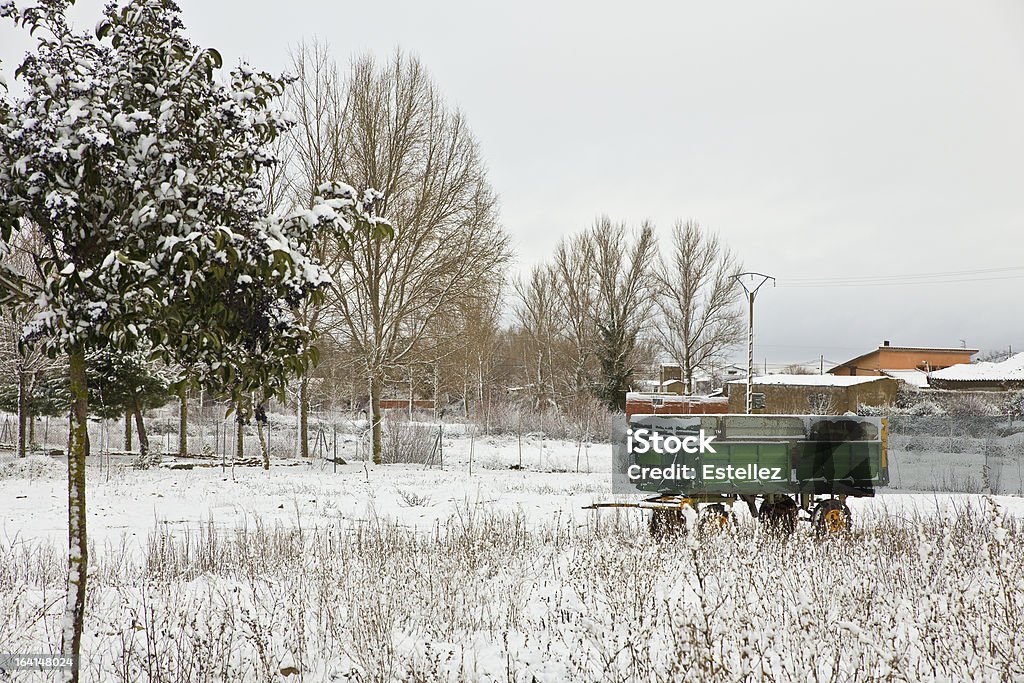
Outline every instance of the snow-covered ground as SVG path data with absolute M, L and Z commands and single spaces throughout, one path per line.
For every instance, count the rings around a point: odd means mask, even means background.
M 473 459 L 471 472 L 469 437 L 445 438 L 444 467 L 407 464 L 377 465 L 359 460 L 336 466 L 327 461 L 276 460 L 270 472 L 254 467 L 221 467 L 214 461 L 165 459 L 163 466 L 145 470 L 132 469 L 125 458 L 97 456 L 88 469 L 90 539 L 99 546 L 140 547 L 155 528 L 171 532 L 205 523 L 229 530 L 257 517 L 267 524 L 363 523 L 384 516 L 411 528 L 428 529 L 455 517 L 467 504 L 490 513 L 520 515 L 534 526 L 560 519 L 583 525 L 596 513 L 583 509 L 594 502 L 632 499 L 611 496 L 611 446 L 546 440 L 531 434 L 519 444 L 515 437 L 477 437 L 472 444 Z M 63 458 L 36 455 L 20 462 L 8 453 L 0 454 L 0 539 L 25 543 L 43 541 L 64 542 L 66 535 L 66 471 Z M 905 486 L 883 490 L 878 498 L 850 501 L 855 516 L 874 509 L 931 511 L 979 499 L 956 491 L 955 484 L 980 476 L 984 456 L 959 454 L 954 458 L 932 451 L 890 451 L 890 469 L 895 484 L 907 479 Z M 997 496 L 1010 511 L 1024 511 L 1024 497 Z M 167 466 L 180 462 L 194 465 L 193 469 L 171 469 Z M 1007 477 L 1017 474 L 1017 461 L 1006 465 Z M 952 485 L 954 492 L 934 493 L 944 483 Z M 734 508 L 740 519 L 746 518 L 744 504 Z
M 519 466 L 519 446 L 516 438 L 476 438 L 471 475 L 468 437 L 446 441 L 444 468 L 407 464 L 379 465 L 359 461 L 341 465 L 322 460 L 314 464 L 292 460 L 275 460 L 269 472 L 256 467 L 220 467 L 215 461 L 181 460 L 196 466 L 188 471 L 166 467 L 177 460 L 164 460 L 164 467 L 137 471 L 115 457 L 109 467 L 104 457 L 97 457 L 88 470 L 89 537 L 101 548 L 108 543 L 121 547 L 122 536 L 129 538 L 128 548 L 143 544 L 155 528 L 171 531 L 210 522 L 229 530 L 257 517 L 268 524 L 362 523 L 382 515 L 423 530 L 450 519 L 465 504 L 496 513 L 519 513 L 533 523 L 549 522 L 560 517 L 583 522 L 589 514 L 582 506 L 611 497 L 610 446 L 604 444 L 583 445 L 524 437 L 521 470 L 509 468 Z M 20 463 L 7 453 L 0 460 L 0 506 L 0 540 L 63 542 L 66 536 L 66 468 L 63 458 L 34 456 Z M 576 472 L 578 452 L 580 473 Z
M 88 472 L 92 579 L 85 645 L 86 680 L 467 680 L 471 681 L 794 680 L 1010 680 L 1024 676 L 1024 497 L 932 493 L 889 495 L 852 501 L 856 529 L 850 539 L 821 544 L 806 527 L 786 543 L 763 533 L 740 505 L 735 531 L 711 538 L 650 539 L 642 510 L 583 510 L 592 502 L 611 500 L 610 447 L 525 438 L 521 453 L 516 437 L 475 438 L 470 472 L 470 439 L 462 435 L 446 442 L 444 468 L 409 465 L 275 463 L 269 473 L 255 467 L 138 470 L 97 457 Z M 0 651 L 53 651 L 66 543 L 66 486 L 63 460 L 38 455 L 19 462 L 0 455 Z

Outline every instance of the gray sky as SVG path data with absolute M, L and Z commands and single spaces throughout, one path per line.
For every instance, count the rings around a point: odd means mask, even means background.
M 833 2 L 621 2 L 376 2 L 371 6 L 293 0 L 287 3 L 179 0 L 193 40 L 220 49 L 229 65 L 243 57 L 260 68 L 283 69 L 288 46 L 312 36 L 330 42 L 340 62 L 361 51 L 385 55 L 398 46 L 419 55 L 451 102 L 462 108 L 480 141 L 524 270 L 546 257 L 561 235 L 587 227 L 599 213 L 636 224 L 650 218 L 664 235 L 676 218 L 693 218 L 720 232 L 749 268 L 777 276 L 779 287 L 762 291 L 757 307 L 757 361 L 846 360 L 888 338 L 896 344 L 1024 348 L 1024 36 L 1024 5 L 1017 0 L 978 2 L 941 0 Z M 1018 269 L 921 278 L 925 285 L 786 287 L 797 278 L 865 278 L 1012 268 Z M 0 53 L 7 76 L 27 44 L 7 23 L 0 26 Z M 74 9 L 92 27 L 101 3 L 88 1 Z

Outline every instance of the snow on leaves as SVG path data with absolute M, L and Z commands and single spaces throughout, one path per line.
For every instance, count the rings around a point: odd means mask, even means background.
M 39 225 L 48 247 L 42 261 L 45 283 L 33 296 L 40 309 L 25 334 L 52 354 L 72 348 L 113 348 L 126 352 L 151 345 L 158 357 L 184 365 L 197 377 L 241 389 L 279 386 L 282 376 L 304 367 L 310 332 L 296 323 L 290 309 L 328 283 L 329 277 L 303 246 L 311 230 L 328 230 L 342 243 L 353 229 L 387 235 L 388 225 L 372 213 L 379 195 L 339 184 L 325 185 L 313 207 L 290 216 L 267 216 L 262 201 L 259 171 L 278 162 L 269 146 L 290 124 L 275 106 L 286 82 L 244 65 L 231 71 L 227 84 L 213 78 L 222 61 L 216 51 L 198 48 L 185 39 L 175 5 L 161 0 L 131 0 L 125 7 L 108 6 L 94 36 L 76 33 L 65 22 L 66 1 L 47 0 L 25 10 L 4 2 L 0 13 L 37 34 L 38 45 L 17 70 L 26 94 L 13 103 L 4 98 L 0 119 L 0 240 L 8 240 L 24 219 Z M 17 274 L 0 272 L 0 283 L 18 281 Z

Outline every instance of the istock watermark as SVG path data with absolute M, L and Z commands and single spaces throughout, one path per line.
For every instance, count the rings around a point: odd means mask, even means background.
M 626 430 L 628 452 L 632 454 L 644 454 L 652 451 L 658 454 L 675 454 L 682 452 L 691 454 L 702 453 L 716 453 L 712 443 L 715 439 L 715 435 L 707 435 L 703 429 L 696 434 L 680 437 L 674 434 L 663 436 L 660 432 L 644 427 L 635 429 L 630 428 Z

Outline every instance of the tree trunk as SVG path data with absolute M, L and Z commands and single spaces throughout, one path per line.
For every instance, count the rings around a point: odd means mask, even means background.
M 436 421 L 438 419 L 440 410 L 439 401 L 439 386 L 440 382 L 438 365 L 435 361 L 434 368 L 434 375 L 433 382 L 434 386 L 433 391 L 433 416 Z
M 84 626 L 88 556 L 86 521 L 86 486 L 85 467 L 89 449 L 87 418 L 88 414 L 87 382 L 84 349 L 75 349 L 69 353 L 69 373 L 72 408 L 70 412 L 70 439 L 68 449 L 68 503 L 69 541 L 67 595 L 61 635 L 61 653 L 72 658 L 72 667 L 69 680 L 75 683 L 79 680 L 81 643 Z
M 135 419 L 136 430 L 138 434 L 139 450 L 140 456 L 145 457 L 149 454 L 149 447 L 148 436 L 146 432 L 142 413 L 136 402 L 132 407 L 132 413 Z
M 17 453 L 18 457 L 26 457 L 27 453 L 26 441 L 28 414 L 28 374 L 24 369 L 20 369 L 18 374 L 19 382 L 18 405 L 18 436 Z
M 308 409 L 309 405 L 308 396 L 308 377 L 304 375 L 300 378 L 299 391 L 299 397 L 298 401 L 299 405 L 299 457 L 303 459 L 309 459 L 308 438 Z
M 382 382 L 379 376 L 372 374 L 370 380 L 371 417 L 372 421 L 373 460 L 375 464 L 382 464 L 382 417 L 380 404 L 382 388 Z
M 132 441 L 133 432 L 131 419 L 132 415 L 130 411 L 126 411 L 125 416 L 125 437 L 124 448 L 126 452 L 130 452 L 133 446 Z
M 262 404 L 257 404 L 254 399 L 254 417 L 257 428 L 257 433 L 260 445 L 263 461 L 263 470 L 270 470 L 270 454 L 266 438 L 264 432 L 264 428 L 267 422 L 267 418 L 266 413 Z
M 484 405 L 484 367 L 482 354 L 478 356 L 478 382 L 477 401 L 478 403 L 477 412 L 481 411 L 479 407 Z
M 413 418 L 414 390 L 414 380 L 412 367 L 410 364 L 409 369 L 409 394 L 408 417 L 411 422 Z
M 188 437 L 187 433 L 188 419 L 187 388 L 183 385 L 179 391 L 179 442 L 178 453 L 179 457 L 187 457 L 188 453 Z
M 350 380 L 350 397 L 349 410 L 354 416 L 356 413 L 356 383 L 353 376 Z
M 238 399 L 236 406 L 236 461 L 240 461 L 244 459 L 244 441 L 245 435 L 244 430 L 247 419 L 247 405 L 244 396 Z

